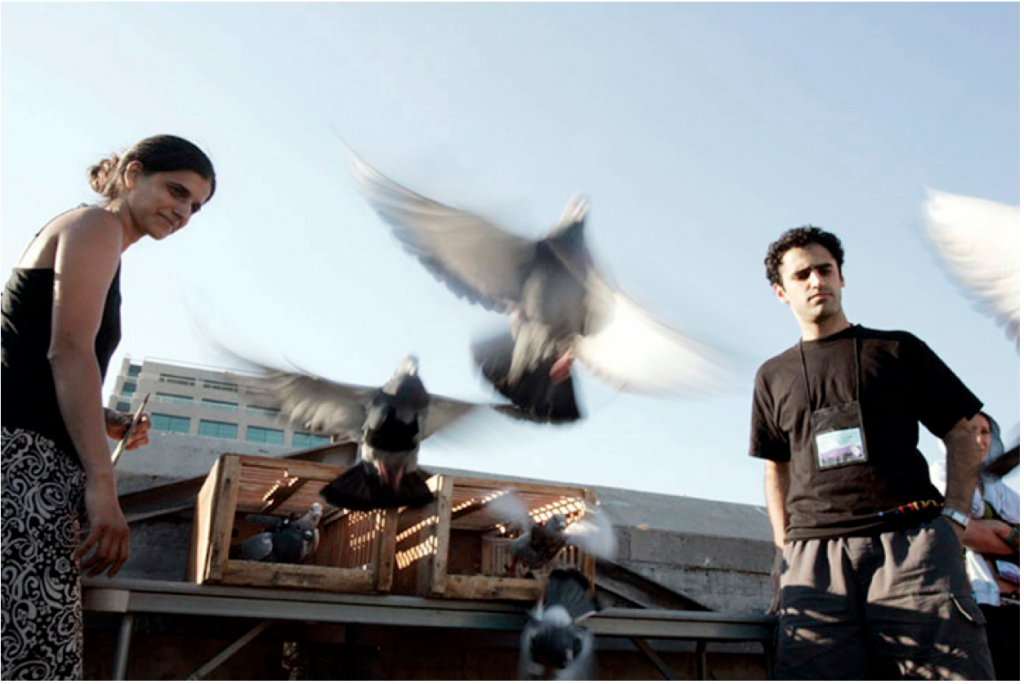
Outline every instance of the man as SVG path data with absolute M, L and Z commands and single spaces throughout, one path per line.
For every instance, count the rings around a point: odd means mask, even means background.
M 1019 493 L 1003 482 L 1000 477 L 983 473 L 971 505 L 969 522 L 963 538 L 967 574 L 972 586 L 973 594 L 986 619 L 986 632 L 997 680 L 1020 681 L 1019 540 L 1020 504 Z M 968 422 L 984 456 L 983 465 L 988 465 L 1005 453 L 998 423 L 984 412 L 980 412 Z M 945 462 L 934 463 L 931 469 L 932 480 L 941 491 L 945 488 Z
M 924 343 L 909 333 L 876 331 L 850 324 L 841 306 L 843 253 L 840 241 L 831 233 L 809 226 L 788 231 L 769 247 L 765 270 L 778 300 L 790 307 L 802 334 L 797 345 L 761 365 L 754 386 L 750 454 L 766 460 L 766 498 L 774 540 L 781 556 L 780 611 L 775 675 L 782 679 L 993 678 L 993 670 L 985 638 L 984 618 L 973 599 L 961 560 L 961 546 L 980 456 L 967 422 L 982 404 Z M 944 501 L 929 479 L 927 462 L 917 449 L 919 422 L 945 441 L 948 457 L 948 491 Z

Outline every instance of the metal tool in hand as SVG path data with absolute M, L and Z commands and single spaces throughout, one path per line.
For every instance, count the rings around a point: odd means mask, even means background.
M 133 415 L 130 423 L 121 439 L 119 441 L 111 457 L 113 466 L 116 466 L 129 438 L 140 421 L 144 412 L 146 406 L 150 398 L 150 393 L 147 393 L 139 406 Z

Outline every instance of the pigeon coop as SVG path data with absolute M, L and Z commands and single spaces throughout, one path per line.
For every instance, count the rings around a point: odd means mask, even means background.
M 319 490 L 343 472 L 343 467 L 273 458 L 225 454 L 216 463 L 199 493 L 193 525 L 189 579 L 196 582 L 265 587 L 284 587 L 360 593 L 385 592 L 390 589 L 396 513 L 385 511 L 356 512 L 334 507 L 320 499 Z M 229 558 L 231 545 L 267 528 L 257 516 L 301 517 L 315 501 L 324 506 L 319 528 L 319 545 L 314 555 L 301 563 L 262 562 Z
M 418 509 L 403 509 L 398 517 L 392 592 L 398 594 L 470 599 L 534 600 L 542 596 L 547 574 L 555 566 L 577 566 L 592 582 L 595 574 L 595 558 L 574 547 L 564 547 L 550 564 L 530 571 L 516 563 L 510 552 L 511 540 L 503 529 L 508 523 L 490 502 L 511 491 L 525 506 L 533 520 L 540 522 L 557 513 L 563 513 L 570 523 L 582 516 L 587 503 L 597 502 L 593 490 L 585 488 L 440 475 L 428 479 L 428 485 L 437 495 L 436 502 Z

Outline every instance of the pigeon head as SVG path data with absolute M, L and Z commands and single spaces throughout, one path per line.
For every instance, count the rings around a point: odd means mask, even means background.
M 556 513 L 550 518 L 544 524 L 548 531 L 555 533 L 561 533 L 567 528 L 567 520 L 565 515 L 561 513 Z
M 401 420 L 407 423 L 410 417 L 409 413 L 421 410 L 429 403 L 429 396 L 419 376 L 419 365 L 418 358 L 413 355 L 408 355 L 399 363 L 392 376 L 382 388 L 383 392 L 396 398 Z
M 545 609 L 542 619 L 542 624 L 538 630 L 532 644 L 532 654 L 534 661 L 549 668 L 563 669 L 574 659 L 577 645 L 575 635 L 570 628 L 572 621 L 566 610 L 560 606 L 555 606 Z
M 318 525 L 323 513 L 323 506 L 318 502 L 312 503 L 306 516 L 310 524 L 314 527 Z

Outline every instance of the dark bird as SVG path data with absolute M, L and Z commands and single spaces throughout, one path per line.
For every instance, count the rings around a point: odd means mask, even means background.
M 314 554 L 319 544 L 319 532 L 318 527 L 323 511 L 323 505 L 315 501 L 302 517 L 276 518 L 268 529 L 230 546 L 229 558 L 265 562 L 300 563 Z M 272 516 L 261 516 L 266 519 Z
M 420 378 L 417 358 L 410 355 L 401 361 L 390 379 L 381 387 L 369 387 L 336 383 L 309 374 L 292 372 L 262 366 L 264 386 L 281 402 L 283 412 L 290 420 L 319 432 L 335 434 L 359 444 L 358 462 L 322 489 L 321 496 L 330 503 L 341 508 L 360 511 L 406 506 L 417 507 L 433 501 L 434 495 L 427 486 L 425 475 L 418 470 L 419 444 L 426 438 L 476 409 L 479 405 L 429 394 Z
M 595 678 L 594 636 L 580 622 L 600 609 L 593 595 L 590 583 L 584 575 L 575 569 L 557 569 L 549 577 L 544 597 L 531 611 L 521 636 L 519 673 L 520 679 L 591 680 Z
M 947 269 L 973 299 L 1007 331 L 1007 335 L 1016 342 L 1019 350 L 1020 286 L 1020 207 L 982 199 L 929 190 L 924 210 L 926 230 L 939 252 Z
M 510 546 L 510 551 L 515 561 L 523 564 L 530 570 L 536 570 L 549 564 L 565 546 L 572 545 L 591 555 L 613 560 L 618 547 L 612 523 L 600 509 L 588 504 L 582 517 L 570 524 L 565 513 L 556 512 L 544 521 L 535 521 L 523 503 L 513 491 L 491 500 L 487 505 L 507 521 L 506 528 L 516 534 Z
M 573 198 L 550 233 L 538 241 L 507 232 L 478 215 L 443 205 L 396 184 L 354 154 L 350 155 L 356 185 L 410 253 L 458 296 L 512 318 L 510 330 L 495 338 L 476 343 L 472 353 L 484 376 L 518 408 L 517 416 L 541 422 L 571 422 L 581 417 L 573 386 L 572 365 L 576 359 L 599 378 L 617 388 L 644 393 L 665 394 L 718 389 L 728 376 L 715 350 L 664 325 L 610 284 L 595 266 L 583 232 L 590 204 L 582 198 Z

